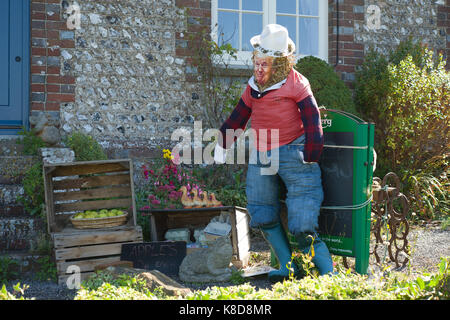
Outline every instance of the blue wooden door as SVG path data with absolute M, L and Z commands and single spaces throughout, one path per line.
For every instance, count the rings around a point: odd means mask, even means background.
M 30 48 L 29 41 L 30 28 L 29 7 L 30 0 L 0 0 L 0 135 L 9 134 L 15 134 L 20 130 L 22 126 L 28 127 L 29 97 L 29 66 L 30 62 L 29 55 Z

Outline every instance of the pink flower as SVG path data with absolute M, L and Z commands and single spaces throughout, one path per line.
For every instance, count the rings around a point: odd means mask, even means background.
M 150 202 L 155 205 L 159 205 L 161 203 L 160 200 L 156 199 L 154 199 Z

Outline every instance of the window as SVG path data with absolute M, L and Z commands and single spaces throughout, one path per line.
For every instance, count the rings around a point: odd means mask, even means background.
M 279 23 L 288 29 L 290 38 L 296 43 L 296 54 L 298 58 L 308 55 L 312 55 L 328 61 L 328 0 L 212 0 L 212 38 L 220 44 L 227 42 L 239 51 L 237 64 L 250 64 L 250 60 L 252 49 L 250 38 L 260 33 L 265 25 L 271 23 Z

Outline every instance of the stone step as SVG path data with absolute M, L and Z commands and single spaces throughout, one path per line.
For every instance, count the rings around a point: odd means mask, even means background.
M 46 233 L 44 221 L 40 218 L 27 216 L 29 217 L 0 217 L 0 252 L 19 251 L 28 251 L 37 248 L 38 244 L 44 233 Z
M 21 184 L 23 177 L 28 170 L 36 163 L 41 159 L 36 156 L 27 156 L 19 155 L 17 156 L 0 156 L 0 184 Z
M 12 251 L 4 254 L 0 254 L 0 259 L 4 259 L 11 262 L 9 272 L 15 272 L 19 273 L 19 278 L 22 278 L 24 274 L 35 274 L 42 269 L 41 263 L 38 261 L 42 258 L 47 256 L 46 255 L 36 254 L 31 254 L 27 252 L 22 252 Z
M 18 156 L 23 155 L 23 145 L 15 143 L 17 142 L 20 137 L 15 135 L 0 135 L 0 157 L 3 156 Z
M 22 185 L 18 184 L 0 184 L 0 206 L 5 206 L 18 205 L 18 203 L 17 198 L 25 193 Z

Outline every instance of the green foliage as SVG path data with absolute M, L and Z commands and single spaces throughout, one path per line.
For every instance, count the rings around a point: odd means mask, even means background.
M 220 165 L 218 166 L 210 166 L 203 168 L 194 168 L 193 175 L 200 181 L 205 182 L 204 190 L 206 190 L 210 193 L 214 193 L 217 199 L 222 202 L 223 205 L 228 206 L 232 206 L 247 207 L 245 176 L 246 172 L 244 168 L 238 165 Z
M 426 273 L 413 280 L 403 280 L 397 281 L 392 284 L 392 290 L 396 293 L 397 297 L 406 300 L 446 300 L 450 299 L 450 261 L 449 257 L 442 257 L 439 266 L 439 271 L 435 274 Z
M 20 283 L 17 283 L 17 284 L 13 286 L 13 293 L 8 292 L 5 285 L 3 285 L 0 291 L 0 300 L 26 300 L 23 296 L 25 290 L 30 287 L 28 285 L 20 286 Z M 21 294 L 20 299 L 15 296 L 17 295 Z
M 97 273 L 82 283 L 80 290 L 77 293 L 75 300 L 153 300 L 158 299 L 158 296 L 163 297 L 160 290 L 155 290 L 155 293 L 150 291 L 146 285 L 145 281 L 132 276 L 124 274 L 116 277 L 107 272 L 97 272 Z
M 309 81 L 316 100 L 319 106 L 324 106 L 328 109 L 334 109 L 346 111 L 353 114 L 357 114 L 350 89 L 345 84 L 339 77 L 330 65 L 329 65 L 324 61 L 316 57 L 308 56 L 298 60 L 298 61 L 294 68 L 307 78 Z
M 18 276 L 18 272 L 14 271 L 14 268 L 18 266 L 19 264 L 16 260 L 12 259 L 9 257 L 0 257 L 0 284 L 5 283 L 9 280 L 16 278 Z
M 245 272 L 244 271 L 240 271 L 232 270 L 232 274 L 230 280 L 230 282 L 234 284 L 234 285 L 238 285 L 242 284 L 246 282 L 246 279 L 241 275 Z
M 40 267 L 39 271 L 36 273 L 36 277 L 38 280 L 45 281 L 49 280 L 57 282 L 57 271 L 55 262 L 49 257 L 51 256 L 43 256 L 38 259 L 38 264 L 39 262 Z
M 409 171 L 421 169 L 424 162 L 434 157 L 443 155 L 447 152 L 450 141 L 449 129 L 450 123 L 450 112 L 448 107 L 450 103 L 450 75 L 445 69 L 445 62 L 441 61 L 437 68 L 433 68 L 432 53 L 426 49 L 426 66 L 420 68 L 414 64 L 410 55 L 397 65 L 389 65 L 388 70 L 390 77 L 390 89 L 385 106 L 380 111 L 381 122 L 388 124 L 384 126 L 386 132 L 385 149 L 381 150 L 381 157 L 384 161 L 388 160 L 389 167 L 395 171 L 405 170 Z
M 381 177 L 390 171 L 397 173 L 406 188 L 402 191 L 413 200 L 411 210 L 417 218 L 429 220 L 441 217 L 449 214 L 448 162 L 450 139 L 449 129 L 450 125 L 450 74 L 445 69 L 445 62 L 440 55 L 433 57 L 433 52 L 410 39 L 401 44 L 387 56 L 372 51 L 367 54 L 362 67 L 357 73 L 357 80 L 355 86 L 355 99 L 358 109 L 366 120 L 375 122 L 375 148 L 378 155 L 376 175 Z
M 390 83 L 388 69 L 389 64 L 397 65 L 410 54 L 412 56 L 414 64 L 421 67 L 424 65 L 423 57 L 424 49 L 419 42 L 415 43 L 410 36 L 409 40 L 402 41 L 396 49 L 391 51 L 388 55 L 381 54 L 372 48 L 366 53 L 363 64 L 356 72 L 355 91 L 355 99 L 356 108 L 363 116 L 367 120 L 375 122 L 377 129 L 381 125 L 378 120 L 378 116 L 382 107 L 386 104 L 386 100 L 390 89 Z
M 41 161 L 34 163 L 30 169 L 25 172 L 22 182 L 24 190 L 23 195 L 18 196 L 17 201 L 23 205 L 26 212 L 30 213 L 32 215 L 42 215 L 44 214 L 43 210 L 45 205 L 45 201 L 43 177 L 42 167 L 43 165 Z M 46 146 L 44 141 L 39 137 L 38 137 L 33 129 L 28 131 L 24 128 L 19 133 L 20 138 L 15 142 L 23 146 L 23 153 L 26 155 L 35 156 L 39 156 L 39 149 Z
M 79 132 L 75 132 L 70 135 L 64 139 L 64 143 L 70 148 L 74 151 L 76 161 L 86 161 L 103 160 L 107 160 L 108 158 L 101 146 L 92 136 Z
M 204 29 L 195 34 L 189 35 L 189 40 L 192 45 L 191 52 L 193 72 L 197 77 L 200 82 L 202 92 L 199 96 L 202 105 L 207 106 L 203 108 L 203 115 L 200 115 L 209 127 L 219 127 L 238 102 L 243 89 L 240 81 L 229 76 L 230 62 L 237 60 L 237 50 L 225 41 L 214 42 L 211 38 L 208 30 Z
M 39 137 L 36 134 L 35 130 L 33 129 L 29 130 L 29 131 L 25 128 L 23 127 L 21 131 L 18 132 L 20 138 L 16 140 L 16 144 L 24 145 L 23 146 L 23 153 L 26 155 L 38 156 L 39 154 L 39 149 L 45 147 L 46 145 L 44 141 Z
M 43 166 L 42 162 L 37 162 L 26 172 L 22 181 L 24 191 L 23 195 L 19 195 L 17 199 L 24 207 L 25 211 L 29 213 L 33 216 L 36 215 L 40 215 L 45 221 L 45 193 L 43 177 Z
M 441 178 L 442 182 L 437 178 L 430 174 L 421 172 L 408 178 L 408 189 L 413 190 L 411 197 L 414 201 L 412 203 L 412 210 L 416 214 L 412 217 L 427 220 L 436 220 L 442 217 L 450 217 L 450 199 L 449 188 L 450 184 L 445 176 Z

